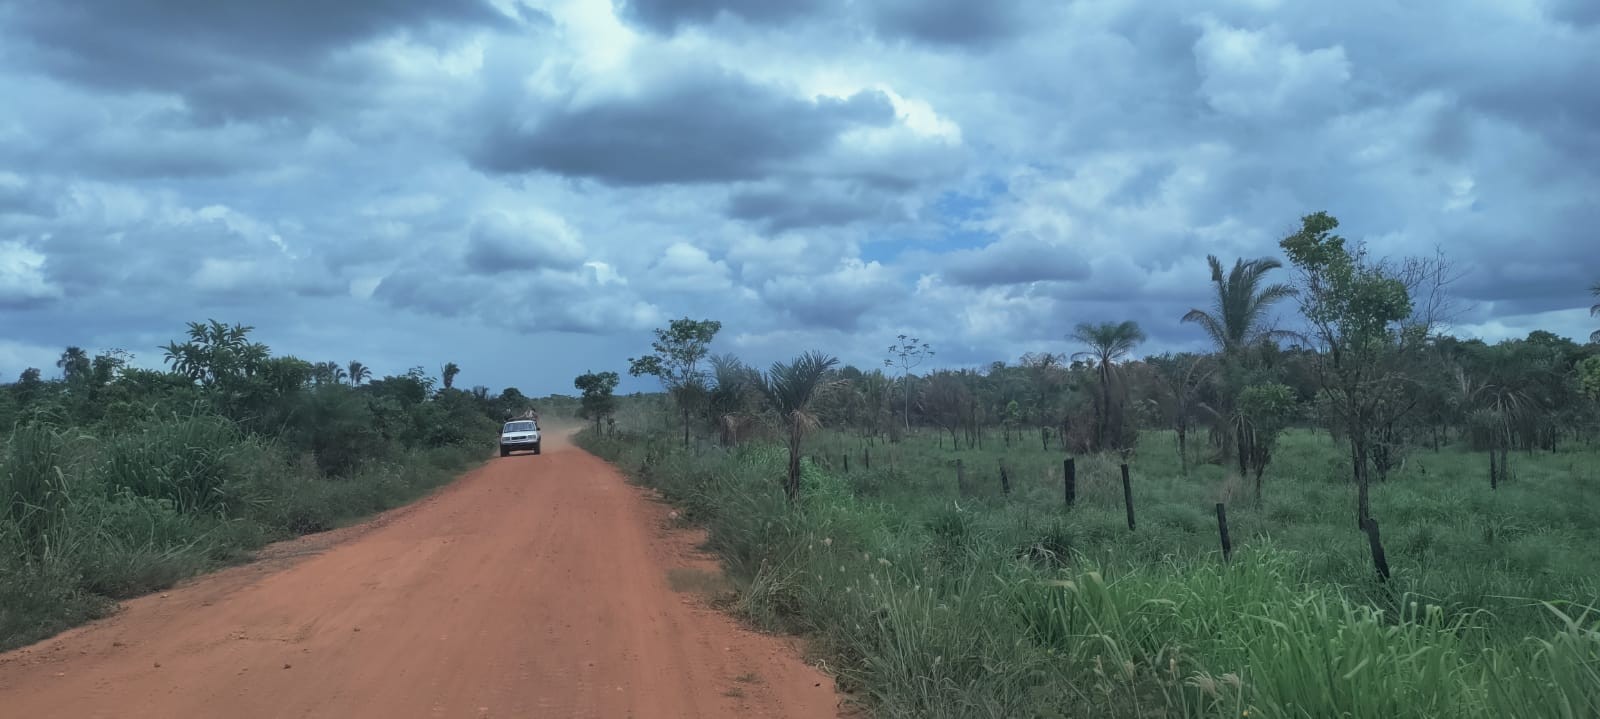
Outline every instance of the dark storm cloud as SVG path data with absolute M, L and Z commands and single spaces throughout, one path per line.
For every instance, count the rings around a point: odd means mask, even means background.
M 1022 29 L 1025 18 L 1017 0 L 989 0 L 978 2 L 971 0 L 877 0 L 870 11 L 881 35 L 900 37 L 942 46 L 988 46 L 1010 37 Z
M 438 316 L 449 318 L 469 316 L 474 312 L 475 298 L 482 295 L 483 283 L 469 278 L 454 277 L 446 273 L 432 272 L 422 268 L 403 268 L 383 278 L 374 291 L 373 297 L 396 307 L 411 309 Z
M 805 101 L 729 73 L 702 73 L 678 79 L 668 86 L 653 88 L 641 95 L 557 110 L 524 126 L 520 119 L 506 115 L 485 120 L 491 127 L 476 149 L 473 161 L 484 170 L 507 173 L 541 170 L 569 176 L 591 178 L 618 185 L 713 182 L 753 179 L 782 171 L 788 162 L 828 148 L 842 131 L 858 126 L 884 126 L 894 119 L 894 110 L 887 97 L 876 91 L 860 92 L 846 99 L 820 98 Z
M 22 46 L 10 53 L 24 63 L 63 78 L 108 91 L 150 90 L 183 94 L 197 112 L 219 118 L 292 115 L 312 104 L 318 91 L 360 81 L 364 74 L 326 62 L 336 53 L 358 42 L 405 29 L 424 31 L 434 28 L 472 26 L 505 27 L 512 21 L 481 0 L 377 0 L 248 2 L 241 0 L 122 0 L 106 3 L 77 0 L 0 0 L 0 31 Z
M 732 218 L 753 222 L 772 233 L 804 228 L 833 227 L 873 220 L 895 222 L 909 219 L 904 206 L 892 195 L 852 183 L 842 186 L 824 186 L 819 184 L 743 190 L 730 195 L 726 212 Z
M 1026 19 L 1020 0 L 871 0 L 851 3 L 839 0 L 624 0 L 622 16 L 656 33 L 672 34 L 687 26 L 711 24 L 725 17 L 736 19 L 750 25 L 778 27 L 797 22 L 848 18 L 849 24 L 859 24 L 885 38 L 897 40 L 903 39 L 939 46 L 959 47 L 992 45 L 1022 30 Z
M 610 334 L 640 330 L 658 318 L 649 306 L 635 300 L 631 294 L 590 282 L 580 274 L 542 271 L 490 278 L 458 272 L 455 268 L 412 264 L 390 273 L 377 286 L 372 297 L 392 307 L 448 319 L 474 319 L 489 325 L 525 333 L 562 332 L 584 334 Z
M 1591 0 L 1552 0 L 1548 6 L 1548 10 L 1553 18 L 1580 27 L 1588 27 L 1600 24 L 1600 3 L 1596 3 Z
M 944 276 L 954 284 L 975 287 L 1018 284 L 1043 281 L 1080 280 L 1089 277 L 1089 267 L 1081 252 L 1065 244 L 1046 242 L 1032 236 L 1025 235 L 1005 238 L 978 249 L 949 252 L 942 258 Z
M 777 24 L 814 13 L 832 5 L 835 0 L 622 0 L 621 9 L 624 17 L 658 33 L 672 33 L 687 25 L 710 23 L 725 15 L 753 24 Z
M 54 210 L 52 201 L 44 191 L 20 176 L 0 172 L 0 218 L 9 215 L 44 216 L 53 214 Z

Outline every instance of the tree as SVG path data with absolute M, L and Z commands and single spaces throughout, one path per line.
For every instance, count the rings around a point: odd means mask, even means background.
M 359 386 L 364 382 L 370 379 L 372 374 L 369 368 L 359 361 L 351 360 L 348 365 L 347 375 L 353 386 Z
M 1270 462 L 1278 439 L 1293 417 L 1296 409 L 1295 397 L 1292 389 L 1280 383 L 1247 386 L 1239 395 L 1235 413 L 1235 420 L 1248 468 L 1254 475 L 1257 503 L 1262 499 L 1262 479 L 1265 469 Z
M 1600 354 L 1583 359 L 1576 368 L 1579 385 L 1583 394 L 1593 401 L 1600 402 Z
M 1298 272 L 1300 310 L 1310 326 L 1308 339 L 1321 350 L 1317 356 L 1319 378 L 1326 408 L 1345 435 L 1350 447 L 1353 477 L 1358 489 L 1357 510 L 1359 527 L 1365 528 L 1370 515 L 1369 472 L 1376 433 L 1391 426 L 1418 404 L 1415 396 L 1407 391 L 1410 359 L 1424 345 L 1443 308 L 1443 288 L 1452 278 L 1443 260 L 1408 260 L 1399 265 L 1369 259 L 1362 247 L 1348 248 L 1345 239 L 1333 233 L 1339 222 L 1323 211 L 1302 217 L 1302 228 L 1279 243 Z M 1419 309 L 1412 298 L 1419 291 L 1425 301 Z
M 1214 292 L 1211 311 L 1192 309 L 1182 317 L 1182 322 L 1198 324 L 1214 343 L 1222 360 L 1221 373 L 1223 391 L 1217 417 L 1225 419 L 1234 415 L 1232 408 L 1234 397 L 1251 379 L 1245 376 L 1251 352 L 1286 334 L 1270 326 L 1268 313 L 1273 305 L 1296 294 L 1292 286 L 1279 283 L 1263 286 L 1267 274 L 1283 266 L 1277 259 L 1266 257 L 1250 260 L 1238 259 L 1226 275 L 1217 256 L 1207 255 Z M 1248 471 L 1244 438 L 1229 432 L 1236 424 L 1223 422 L 1217 435 L 1226 458 L 1230 449 L 1236 446 L 1241 473 Z
M 889 357 L 885 359 L 884 366 L 901 369 L 901 378 L 904 385 L 904 417 L 905 427 L 909 432 L 910 426 L 911 388 L 911 370 L 935 355 L 929 344 L 916 338 L 902 334 L 897 336 L 898 343 L 889 347 Z
M 253 376 L 271 352 L 266 345 L 249 341 L 249 334 L 254 328 L 237 324 L 229 326 L 215 320 L 204 323 L 192 322 L 188 324 L 189 340 L 183 343 L 171 342 L 166 346 L 164 360 L 175 371 L 206 387 L 220 386 L 225 389 L 243 379 Z
M 1111 391 L 1115 364 L 1125 359 L 1145 338 L 1145 334 L 1134 321 L 1123 322 L 1081 323 L 1070 337 L 1091 347 L 1088 351 L 1078 353 L 1073 356 L 1094 360 L 1099 380 L 1100 401 L 1097 407 L 1098 433 L 1098 449 L 1122 448 L 1121 427 L 1116 427 L 1118 433 L 1113 437 L 1113 414 L 1120 423 L 1120 412 L 1114 413 Z
M 453 362 L 447 362 L 441 369 L 442 384 L 444 389 L 452 389 L 455 377 L 459 374 L 460 368 Z
M 689 442 L 690 416 L 697 401 L 704 395 L 705 378 L 699 364 L 706 358 L 712 341 L 721 328 L 721 323 L 714 320 L 693 320 L 686 317 L 670 321 L 669 327 L 655 329 L 656 340 L 651 344 L 655 354 L 629 359 L 629 373 L 633 376 L 651 375 L 658 378 L 678 406 L 683 428 L 685 447 Z
M 1293 286 L 1279 283 L 1261 287 L 1267 273 L 1283 266 L 1277 259 L 1265 257 L 1251 260 L 1238 259 L 1225 277 L 1222 265 L 1216 256 L 1208 254 L 1208 260 L 1215 292 L 1211 311 L 1192 309 L 1182 317 L 1182 322 L 1198 324 L 1216 345 L 1219 353 L 1228 358 L 1238 357 L 1244 351 L 1285 334 L 1268 326 L 1268 313 L 1274 304 L 1295 294 Z
M 594 420 L 596 431 L 600 431 L 602 419 L 614 413 L 616 400 L 613 393 L 619 382 L 620 378 L 616 372 L 607 371 L 598 373 L 588 372 L 575 378 L 574 387 L 582 392 L 580 414 L 584 418 Z
M 744 427 L 754 416 L 760 393 L 761 379 L 759 371 L 745 365 L 732 355 L 723 354 L 711 357 L 713 386 L 710 390 L 707 397 L 711 418 L 718 428 L 720 442 L 724 447 L 736 444 Z
M 81 379 L 87 378 L 91 371 L 91 362 L 89 356 L 82 348 L 75 346 L 70 346 L 65 349 L 56 363 L 57 367 L 62 369 L 63 377 L 69 384 L 74 384 Z
M 41 370 L 37 368 L 30 367 L 24 369 L 20 374 L 17 382 L 11 386 L 17 405 L 21 408 L 26 408 L 40 397 L 45 388 Z
M 1187 437 L 1196 420 L 1203 414 L 1213 414 L 1200 399 L 1200 389 L 1215 372 L 1215 363 L 1205 356 L 1186 354 L 1150 357 L 1146 362 L 1151 365 L 1158 388 L 1157 403 L 1160 413 L 1176 433 L 1181 473 L 1188 475 Z
M 1600 330 L 1597 330 L 1590 334 L 1590 341 L 1593 343 L 1600 343 Z M 1600 316 L 1600 302 L 1590 307 L 1591 316 Z M 1591 294 L 1600 298 L 1600 283 L 1597 283 L 1590 288 Z
M 928 377 L 919 405 L 924 417 L 949 433 L 952 441 L 951 450 L 960 450 L 959 432 L 972 398 L 969 388 L 958 373 L 945 370 L 933 373 Z
M 791 502 L 799 501 L 801 445 L 804 436 L 819 425 L 811 406 L 829 371 L 838 362 L 837 358 L 818 352 L 809 352 L 788 363 L 774 363 L 762 381 L 761 388 L 771 408 L 777 415 L 786 435 L 789 454 L 787 478 L 784 486 L 786 495 Z

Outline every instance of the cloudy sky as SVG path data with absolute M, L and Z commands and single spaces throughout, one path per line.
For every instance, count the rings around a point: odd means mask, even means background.
M 0 0 L 0 375 L 52 364 L 62 345 L 130 349 L 151 365 L 189 319 L 250 323 L 273 349 L 314 360 L 363 360 L 381 373 L 459 362 L 464 383 L 563 392 L 583 369 L 618 369 L 648 346 L 650 329 L 681 315 L 722 319 L 718 348 L 762 364 L 813 347 L 871 366 L 900 332 L 932 341 L 943 364 L 966 365 L 1073 347 L 1063 337 L 1077 321 L 1136 319 L 1150 333 L 1149 351 L 1200 346 L 1200 331 L 1177 320 L 1206 297 L 1205 255 L 1265 256 L 1304 213 L 1326 209 L 1383 255 L 1427 254 L 1440 247 L 1464 271 L 1457 332 L 1496 340 L 1540 327 L 1581 338 L 1593 330 L 1586 287 L 1600 280 L 1600 3 L 1584 0 L 1134 2 L 1127 0 L 352 0 L 340 1 Z

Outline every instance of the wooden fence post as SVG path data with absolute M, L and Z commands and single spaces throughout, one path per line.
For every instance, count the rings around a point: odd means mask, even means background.
M 843 467 L 845 473 L 849 473 L 849 458 L 847 452 L 842 455 Z
M 1368 538 L 1375 567 L 1380 581 L 1387 582 L 1390 578 L 1390 571 L 1385 552 L 1380 539 L 1379 525 L 1376 519 L 1368 517 L 1364 528 Z
M 1218 502 L 1215 506 L 1218 524 L 1222 553 L 1225 564 L 1231 560 L 1231 544 L 1224 503 Z
M 1070 457 L 1064 460 L 1064 485 L 1066 506 L 1070 508 L 1075 504 L 1075 459 Z
M 1496 463 L 1495 450 L 1492 445 L 1489 454 L 1489 475 L 1491 490 L 1497 490 L 1497 470 Z
M 964 476 L 964 467 L 963 460 L 958 458 L 956 461 L 956 475 L 958 487 L 958 495 L 964 492 L 966 487 Z
M 870 470 L 870 448 L 863 447 L 863 461 L 864 469 Z
M 1006 495 L 1010 494 L 1011 488 L 1006 468 L 1002 459 L 999 464 L 1000 478 L 1002 493 Z
M 1135 530 L 1135 513 L 1128 465 L 1124 462 L 1120 467 L 1126 510 L 1128 528 L 1131 532 Z

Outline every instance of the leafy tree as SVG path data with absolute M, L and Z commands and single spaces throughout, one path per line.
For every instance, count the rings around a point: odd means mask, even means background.
M 516 387 L 508 387 L 503 390 L 495 402 L 499 411 L 499 419 L 504 419 L 519 415 L 530 410 L 532 406 L 532 401 L 521 393 Z
M 444 389 L 452 389 L 455 377 L 459 374 L 460 368 L 453 362 L 447 362 L 441 369 L 442 384 Z
M 1090 359 L 1095 363 L 1099 380 L 1100 399 L 1097 408 L 1098 430 L 1098 449 L 1123 448 L 1120 406 L 1114 406 L 1112 400 L 1112 387 L 1115 365 L 1126 358 L 1145 338 L 1145 334 L 1134 321 L 1123 322 L 1081 323 L 1070 337 L 1090 347 L 1088 351 L 1078 353 L 1074 356 Z
M 117 372 L 128 365 L 134 357 L 124 350 L 112 349 L 95 356 L 91 362 L 90 369 L 90 376 L 95 387 L 103 387 L 113 381 Z
M 364 382 L 370 379 L 372 375 L 370 369 L 361 362 L 352 360 L 348 365 L 347 376 L 353 386 L 360 386 Z
M 906 429 L 910 430 L 910 414 L 912 398 L 911 371 L 935 354 L 928 343 L 922 342 L 917 338 L 902 334 L 897 336 L 897 343 L 888 347 L 889 357 L 884 360 L 884 367 L 900 369 L 902 382 L 904 386 L 904 420 Z
M 1353 477 L 1358 488 L 1357 511 L 1359 525 L 1365 527 L 1370 514 L 1369 472 L 1378 435 L 1415 407 L 1418 400 L 1409 394 L 1410 360 L 1424 344 L 1441 308 L 1439 291 L 1450 280 L 1445 263 L 1411 260 L 1398 267 L 1369 259 L 1362 247 L 1348 248 L 1345 239 L 1333 233 L 1339 221 L 1322 211 L 1302 217 L 1302 228 L 1279 243 L 1299 273 L 1299 306 L 1310 327 L 1309 339 L 1320 347 L 1318 370 L 1330 417 L 1344 432 L 1350 446 Z M 1413 290 L 1431 291 L 1420 311 L 1413 302 Z
M 789 454 L 785 493 L 791 502 L 798 502 L 800 491 L 800 463 L 802 442 L 805 435 L 820 425 L 812 411 L 812 403 L 822 387 L 830 369 L 839 362 L 836 358 L 819 352 L 809 352 L 788 363 L 774 363 L 763 379 L 761 387 L 772 410 L 777 414 L 785 432 Z
M 1583 359 L 1577 366 L 1576 373 L 1580 389 L 1584 395 L 1592 401 L 1600 402 L 1600 354 Z
M 682 421 L 685 446 L 689 443 L 690 417 L 697 402 L 705 394 L 705 377 L 700 365 L 707 355 L 712 341 L 721 328 L 721 323 L 714 320 L 693 320 L 686 317 L 670 321 L 668 328 L 657 328 L 652 346 L 654 354 L 629 359 L 629 373 L 633 376 L 651 375 L 657 377 L 677 404 Z
M 264 345 L 249 340 L 249 334 L 254 328 L 237 324 L 230 326 L 212 319 L 206 323 L 192 322 L 188 324 L 188 342 L 170 342 L 165 348 L 165 361 L 174 371 L 186 376 L 206 387 L 220 385 L 224 388 L 254 374 L 261 364 L 269 355 L 269 349 Z
M 602 419 L 614 413 L 616 401 L 613 393 L 620 380 L 619 374 L 608 371 L 598 373 L 588 372 L 575 378 L 574 387 L 582 392 L 580 414 L 584 418 L 594 420 L 596 431 L 600 431 Z
M 1292 389 L 1280 383 L 1270 383 L 1247 387 L 1239 394 L 1235 415 L 1237 430 L 1243 439 L 1246 463 L 1254 477 L 1257 502 L 1262 500 L 1262 476 L 1271 459 L 1280 435 L 1294 417 L 1297 407 Z

